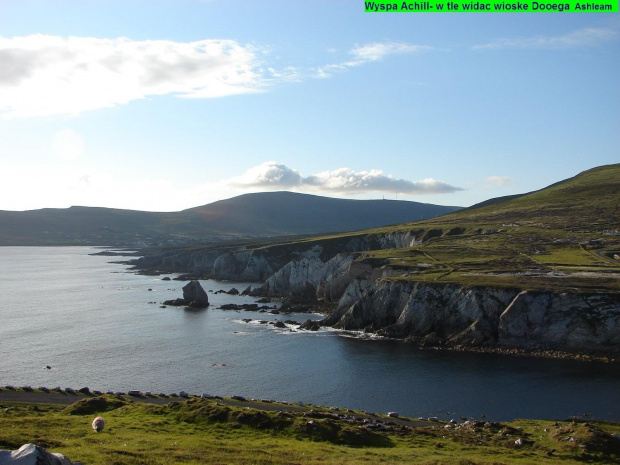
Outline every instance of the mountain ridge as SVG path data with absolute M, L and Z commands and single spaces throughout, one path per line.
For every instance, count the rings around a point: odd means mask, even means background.
M 75 206 L 63 209 L 47 208 L 22 212 L 12 211 L 0 211 L 0 245 L 83 245 L 141 247 L 145 246 L 185 244 L 195 242 L 257 237 L 316 234 L 351 231 L 433 217 L 455 211 L 462 208 L 406 201 L 338 199 L 313 195 L 281 191 L 247 194 L 176 212 L 153 212 L 112 208 Z

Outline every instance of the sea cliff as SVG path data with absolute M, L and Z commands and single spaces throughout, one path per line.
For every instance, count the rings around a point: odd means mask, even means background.
M 347 330 L 365 330 L 391 337 L 406 338 L 424 345 L 461 347 L 518 348 L 538 351 L 553 350 L 580 353 L 618 353 L 620 346 L 620 295 L 577 294 L 482 287 L 469 288 L 457 285 L 424 283 L 407 281 L 355 279 L 351 281 L 333 313 L 323 320 L 324 324 Z
M 559 351 L 580 354 L 602 354 L 614 356 L 620 352 L 620 294 L 612 292 L 585 292 L 581 290 L 541 290 L 515 286 L 471 286 L 455 283 L 417 281 L 408 270 L 404 270 L 384 259 L 365 257 L 364 251 L 408 248 L 438 237 L 434 230 L 413 230 L 381 235 L 357 235 L 314 243 L 300 243 L 256 250 L 238 249 L 212 249 L 201 251 L 166 253 L 145 257 L 135 263 L 140 268 L 171 272 L 181 272 L 205 278 L 263 282 L 263 286 L 254 289 L 253 294 L 284 298 L 292 296 L 301 297 L 309 304 L 329 303 L 334 310 L 322 320 L 320 324 L 346 330 L 356 330 L 388 337 L 401 338 L 426 346 L 453 347 L 464 349 L 521 349 L 529 351 Z

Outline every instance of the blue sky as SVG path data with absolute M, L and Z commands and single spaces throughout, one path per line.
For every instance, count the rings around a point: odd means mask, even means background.
M 468 206 L 488 198 L 536 190 L 590 168 L 620 161 L 620 17 L 616 14 L 371 14 L 363 12 L 363 1 L 283 0 L 132 0 L 122 1 L 2 0 L 0 12 L 0 210 L 18 210 L 79 205 L 162 211 L 180 210 L 249 192 L 285 190 L 348 198 L 394 198 L 447 205 Z

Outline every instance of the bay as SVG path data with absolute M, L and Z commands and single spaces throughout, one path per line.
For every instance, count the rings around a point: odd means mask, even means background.
M 1 247 L 0 252 L 0 385 L 66 387 L 119 391 L 136 390 L 169 393 L 184 390 L 193 394 L 209 393 L 338 406 L 378 412 L 396 411 L 407 416 L 436 416 L 442 419 L 465 417 L 502 421 L 517 418 L 565 419 L 574 416 L 620 421 L 620 364 L 430 350 L 421 349 L 399 341 L 355 339 L 329 329 L 313 332 L 279 329 L 256 322 L 292 319 L 302 323 L 309 315 L 285 315 L 217 309 L 224 303 L 253 303 L 255 298 L 209 293 L 211 307 L 200 312 L 171 307 L 161 308 L 162 301 L 181 297 L 183 282 L 133 274 L 123 265 L 111 263 L 111 257 L 88 255 L 98 250 L 85 247 Z M 258 283 L 236 283 L 201 280 L 204 290 L 242 289 Z

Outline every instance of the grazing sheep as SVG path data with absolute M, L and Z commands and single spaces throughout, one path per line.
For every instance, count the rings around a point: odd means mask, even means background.
M 92 427 L 95 432 L 100 432 L 104 429 L 105 423 L 104 419 L 101 417 L 97 417 L 93 420 L 92 425 Z

